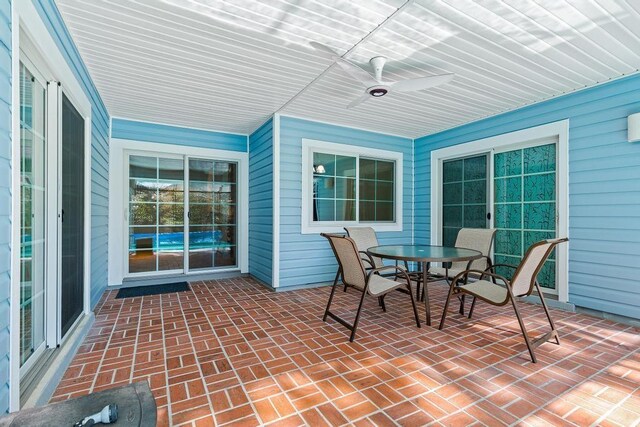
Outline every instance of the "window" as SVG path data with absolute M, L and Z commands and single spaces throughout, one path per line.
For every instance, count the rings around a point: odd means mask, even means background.
M 341 232 L 343 226 L 360 224 L 374 227 L 377 231 L 402 231 L 402 153 L 308 140 L 303 140 L 303 160 L 302 233 Z

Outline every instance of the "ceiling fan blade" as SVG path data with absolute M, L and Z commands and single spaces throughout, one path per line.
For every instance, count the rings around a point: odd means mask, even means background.
M 379 82 L 375 80 L 373 76 L 363 69 L 349 61 L 342 58 L 339 54 L 329 47 L 319 42 L 312 41 L 308 43 L 316 50 L 326 55 L 336 62 L 355 79 L 361 82 L 367 87 L 379 84 Z
M 335 61 L 336 59 L 340 57 L 340 55 L 332 49 L 329 47 L 323 44 L 318 42 L 313 41 L 308 44 L 311 46 L 316 50 L 325 54 L 330 58 Z
M 349 104 L 348 104 L 346 108 L 349 109 L 351 109 L 361 104 L 362 103 L 367 101 L 367 100 L 372 97 L 367 93 L 364 93 L 362 96 L 356 99 Z
M 360 67 L 354 64 L 349 61 L 342 58 L 337 58 L 336 61 L 338 65 L 342 68 L 354 78 L 360 82 L 366 87 L 374 86 L 379 84 L 372 75 Z
M 391 86 L 394 91 L 403 92 L 419 91 L 444 84 L 452 80 L 455 74 L 451 73 L 447 74 L 426 77 L 404 80 L 394 82 Z

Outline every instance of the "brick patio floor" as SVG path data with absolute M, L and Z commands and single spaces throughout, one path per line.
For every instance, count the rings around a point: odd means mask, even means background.
M 444 331 L 428 326 L 416 329 L 407 295 L 396 293 L 387 297 L 388 312 L 383 314 L 374 297 L 367 298 L 355 344 L 347 342 L 347 330 L 332 320 L 324 323 L 321 318 L 330 288 L 323 288 L 276 293 L 268 291 L 250 278 L 191 283 L 193 291 L 127 299 L 115 299 L 116 291 L 107 291 L 98 306 L 95 323 L 51 399 L 57 401 L 140 380 L 148 380 L 157 401 L 159 425 L 313 425 L 503 425 L 638 425 L 640 421 L 640 329 L 580 314 L 551 310 L 561 335 L 561 347 L 547 342 L 537 349 L 538 364 L 531 363 L 511 308 L 477 304 L 472 321 L 457 314 L 457 306 L 452 308 Z M 544 314 L 540 306 L 521 304 L 531 336 L 546 331 Z M 354 290 L 336 292 L 335 304 L 341 314 L 354 313 L 359 299 Z M 437 327 L 445 297 L 445 285 L 430 285 L 434 323 Z M 424 321 L 424 304 L 419 311 Z

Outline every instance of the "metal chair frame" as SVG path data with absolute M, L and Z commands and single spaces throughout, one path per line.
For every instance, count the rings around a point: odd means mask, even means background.
M 521 263 L 517 266 L 506 264 L 495 264 L 485 270 L 467 270 L 460 273 L 451 280 L 450 288 L 444 308 L 439 329 L 444 329 L 447 312 L 451 297 L 455 294 L 470 294 L 474 298 L 467 317 L 471 319 L 477 298 L 495 306 L 504 306 L 511 302 L 533 363 L 537 362 L 534 349 L 544 343 L 555 339 L 555 344 L 560 345 L 559 335 L 552 319 L 542 291 L 537 280 L 537 276 L 551 253 L 559 243 L 567 242 L 568 238 L 553 239 L 552 243 L 546 251 L 533 273 L 531 281 L 527 292 L 516 296 L 512 290 L 512 282 L 524 268 L 529 254 L 535 247 L 550 243 L 550 241 L 540 241 L 530 246 Z M 532 340 L 528 337 L 526 327 L 517 306 L 516 298 L 530 295 L 535 287 L 537 291 L 551 329 L 552 330 Z M 479 275 L 481 281 L 486 276 L 492 279 L 494 284 L 497 279 L 503 282 L 507 291 L 505 300 L 498 303 L 468 290 L 463 286 L 456 286 L 458 282 L 465 283 L 469 274 Z M 515 269 L 512 280 L 508 280 L 504 277 L 493 272 L 498 267 L 509 267 Z
M 339 267 L 334 280 L 329 298 L 323 317 L 324 322 L 330 317 L 351 331 L 349 341 L 353 342 L 355 338 L 365 297 L 369 291 L 369 283 L 372 277 L 383 271 L 391 270 L 395 270 L 396 274 L 403 276 L 407 283 L 406 286 L 412 305 L 417 327 L 420 328 L 421 326 L 417 310 L 416 304 L 411 291 L 411 279 L 404 268 L 397 266 L 385 266 L 372 269 L 366 271 L 362 263 L 358 266 L 351 266 L 351 268 L 360 268 L 364 277 L 365 284 L 363 288 L 347 283 L 344 278 L 344 267 L 332 240 L 335 238 L 346 239 L 352 243 L 354 251 L 359 256 L 357 247 L 354 241 L 347 236 L 341 235 L 322 233 L 321 235 L 328 239 L 337 261 L 338 261 Z M 360 290 L 362 293 L 353 324 L 352 325 L 329 310 L 341 275 L 345 288 L 348 286 Z M 386 306 L 384 302 L 384 297 L 390 292 L 398 288 L 392 288 L 379 295 L 374 295 L 379 297 L 379 302 L 384 312 L 386 312 Z

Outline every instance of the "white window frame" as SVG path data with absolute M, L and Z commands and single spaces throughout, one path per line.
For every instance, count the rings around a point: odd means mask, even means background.
M 371 227 L 377 232 L 403 231 L 403 153 L 357 146 L 307 139 L 302 139 L 302 193 L 301 234 L 338 233 L 344 232 L 344 226 L 366 226 Z M 315 152 L 330 154 L 342 155 L 356 158 L 356 217 L 359 218 L 359 159 L 363 158 L 395 162 L 394 171 L 395 175 L 394 202 L 395 222 L 338 221 L 325 221 L 319 222 L 313 221 L 312 213 L 313 193 L 313 156 Z
M 108 279 L 108 286 L 120 286 L 125 278 L 158 277 L 187 277 L 194 275 L 234 272 L 248 273 L 248 153 L 171 144 L 111 138 L 109 158 L 109 194 L 118 195 L 110 198 L 109 204 L 108 253 L 109 264 Z M 237 163 L 238 167 L 237 174 L 237 265 L 230 267 L 222 267 L 209 270 L 197 270 L 185 272 L 188 267 L 186 262 L 183 269 L 178 270 L 129 274 L 127 261 L 128 247 L 123 241 L 128 242 L 127 218 L 128 210 L 128 154 L 144 155 L 156 157 L 180 157 L 212 159 Z M 188 251 L 188 242 L 185 242 L 185 251 Z M 188 194 L 184 202 L 188 205 Z M 184 178 L 188 180 L 188 173 Z

